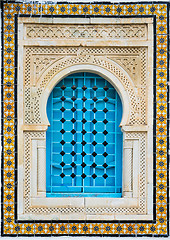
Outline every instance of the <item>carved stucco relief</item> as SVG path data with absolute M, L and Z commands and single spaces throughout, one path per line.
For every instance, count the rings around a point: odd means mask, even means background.
M 90 64 L 100 66 L 109 70 L 120 79 L 128 93 L 131 101 L 131 113 L 128 124 L 132 125 L 137 124 L 147 124 L 146 113 L 146 76 L 146 60 L 147 48 L 111 48 L 113 47 L 93 48 L 81 47 L 80 49 L 76 47 L 48 48 L 37 48 L 26 48 L 25 52 L 27 61 L 27 67 L 25 71 L 25 124 L 41 123 L 41 118 L 38 106 L 40 97 L 43 90 L 53 76 L 59 71 L 75 64 Z M 131 79 L 126 75 L 116 66 L 115 62 L 116 62 L 125 69 L 133 81 L 128 80 Z M 41 77 L 41 83 L 37 84 L 37 82 Z M 34 64 L 29 65 L 31 58 L 33 63 Z M 44 74 L 46 68 L 50 70 Z M 32 96 L 32 102 L 30 102 L 30 96 Z M 29 74 L 32 73 L 32 80 Z
M 61 25 L 59 24 L 55 26 L 53 25 L 44 25 L 34 24 L 33 26 L 29 24 L 26 24 L 26 26 L 25 37 L 29 39 L 45 38 L 50 39 L 90 39 L 118 39 L 122 38 L 125 39 L 129 38 L 146 39 L 147 35 L 147 25 L 145 24 L 124 24 L 126 25 L 118 24 L 111 25 L 109 24 L 101 24 L 103 25 L 95 24 L 92 25 L 90 24 L 83 25 L 77 24 Z

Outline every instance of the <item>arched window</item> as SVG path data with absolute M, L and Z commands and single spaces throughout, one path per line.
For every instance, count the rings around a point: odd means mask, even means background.
M 68 196 L 91 197 L 121 197 L 122 189 L 122 133 L 119 126 L 122 116 L 122 104 L 119 96 L 115 89 L 109 82 L 98 75 L 86 72 L 80 72 L 68 76 L 58 83 L 54 88 L 49 97 L 47 104 L 47 113 L 50 124 L 47 131 L 46 140 L 46 185 L 47 197 L 64 197 Z

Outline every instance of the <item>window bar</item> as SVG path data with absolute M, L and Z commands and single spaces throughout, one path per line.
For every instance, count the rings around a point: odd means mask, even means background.
M 64 178 L 61 178 L 61 182 L 63 185 L 64 179 Z M 62 96 L 64 96 L 64 90 L 62 90 Z M 62 107 L 64 107 L 64 101 L 62 101 Z M 64 112 L 62 112 L 62 118 L 64 118 Z M 64 123 L 62 123 L 62 129 L 64 129 Z M 64 145 L 62 145 L 62 151 L 64 151 Z M 64 140 L 63 137 L 64 139 L 64 134 L 62 134 L 62 140 Z M 63 160 L 64 156 L 62 156 L 62 162 L 65 162 Z M 63 86 L 64 84 L 64 80 L 62 80 L 63 85 L 62 83 Z M 63 171 L 63 167 L 61 168 L 62 170 L 62 174 L 64 170 Z
M 53 105 L 54 91 L 52 91 L 52 95 L 51 106 L 51 163 L 50 170 L 51 174 L 50 181 L 50 190 L 51 194 L 53 193 L 52 188 L 53 182 L 53 178 L 52 180 L 53 176 L 52 178 L 53 168 L 53 163 L 52 165 L 53 161 L 53 118 L 54 120 L 53 115 L 54 115 L 53 112 Z
M 94 177 L 93 179 L 93 186 L 97 185 L 96 184 L 96 181 Z M 93 97 L 96 97 L 96 91 L 93 91 Z M 93 152 L 96 152 L 96 146 L 93 146 Z M 96 170 L 94 166 L 93 171 L 93 173 L 94 175 Z M 94 80 L 94 84 L 96 87 L 96 77 Z M 94 108 L 96 108 L 96 103 L 94 100 Z M 94 118 L 92 119 L 96 119 L 96 115 L 94 111 Z M 93 136 L 93 141 L 95 141 L 95 133 Z M 93 163 L 95 163 L 95 157 L 93 157 Z M 93 130 L 95 130 L 95 124 L 92 125 L 94 126 Z
M 84 177 L 82 180 L 82 186 L 83 194 L 85 192 L 84 189 L 85 191 L 84 186 Z M 85 86 L 85 73 L 83 73 L 83 86 Z M 85 126 L 83 122 L 82 124 L 82 130 L 86 129 L 85 128 Z M 83 111 L 82 118 L 83 120 L 85 118 L 85 114 Z M 83 101 L 83 109 L 85 106 L 85 101 Z M 84 141 L 84 136 L 82 133 L 82 141 Z M 84 151 L 84 147 L 82 144 L 82 153 Z M 84 158 L 82 155 L 82 164 L 84 162 Z M 82 166 L 82 174 L 84 174 L 84 169 Z M 85 91 L 83 91 L 83 97 L 85 97 Z
M 73 186 L 77 185 L 75 183 L 76 181 L 73 177 L 72 180 L 72 186 Z M 75 169 L 76 168 L 72 167 L 72 173 L 76 174 L 75 173 Z M 75 145 L 72 145 L 72 151 L 75 151 Z M 75 159 L 73 155 L 72 158 L 72 163 L 75 162 Z M 75 91 L 73 88 L 73 96 L 72 97 L 76 96 L 75 95 Z M 73 85 L 75 85 L 75 78 L 73 78 Z M 71 129 L 75 129 L 75 123 L 73 123 L 73 128 Z M 75 118 L 75 112 L 73 112 L 73 118 Z M 75 107 L 75 103 L 73 100 L 73 107 Z M 73 133 L 73 139 L 75 142 L 75 137 Z M 76 177 L 77 179 L 77 176 Z
M 117 108 L 117 91 L 115 94 L 116 103 L 115 106 L 116 104 L 115 109 L 115 179 L 114 177 L 115 181 L 115 193 L 117 193 L 117 178 L 116 180 L 117 172 L 117 148 L 116 150 L 117 146 L 117 128 L 116 130 L 117 126 L 117 111 L 118 113 Z
M 104 187 L 108 186 L 106 184 L 106 179 L 104 179 Z M 107 91 L 105 91 L 105 99 L 107 96 Z M 106 174 L 107 170 L 106 172 L 106 168 L 104 168 L 104 174 Z M 105 109 L 107 107 L 107 103 L 105 101 Z M 104 130 L 106 130 L 106 124 L 104 124 Z M 104 135 L 104 141 L 106 141 L 106 135 Z M 104 146 L 104 152 L 106 152 L 106 146 Z M 106 163 L 106 157 L 104 157 L 104 163 Z M 105 79 L 105 87 L 107 83 Z M 104 113 L 105 115 L 105 120 L 106 118 L 106 113 Z

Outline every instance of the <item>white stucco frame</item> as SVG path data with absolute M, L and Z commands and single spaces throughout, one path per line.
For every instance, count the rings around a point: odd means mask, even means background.
M 114 198 L 56 198 L 46 198 L 46 183 L 45 178 L 46 174 L 45 167 L 46 163 L 45 154 L 45 137 L 31 137 L 31 150 L 30 154 L 31 158 L 30 175 L 30 194 L 29 203 L 32 208 L 59 208 L 66 209 L 66 211 L 55 212 L 43 214 L 25 212 L 24 193 L 24 186 L 25 182 L 24 171 L 24 163 L 23 159 L 24 153 L 24 147 L 22 144 L 18 146 L 19 158 L 18 156 L 19 166 L 19 195 L 18 193 L 19 204 L 18 213 L 19 219 L 35 219 L 50 220 L 54 219 L 67 220 L 115 220 L 113 219 L 121 220 L 128 219 L 135 220 L 142 219 L 146 220 L 152 219 L 152 208 L 150 203 L 152 203 L 152 170 L 149 175 L 146 171 L 146 184 L 145 207 L 141 214 L 135 212 L 135 210 L 131 212 L 107 212 L 103 213 L 95 212 L 90 213 L 85 209 L 94 208 L 116 208 L 114 209 L 129 208 L 136 209 L 140 207 L 141 196 L 139 198 L 139 183 L 140 175 L 139 171 L 140 159 L 140 147 L 141 143 L 140 134 L 146 137 L 146 169 L 152 169 L 152 138 L 153 138 L 152 129 L 153 124 L 152 119 L 153 114 L 152 107 L 153 100 L 152 99 L 153 94 L 152 89 L 152 82 L 149 82 L 148 87 L 148 99 L 147 108 L 148 106 L 147 117 L 148 120 L 147 125 L 134 125 L 130 126 L 128 123 L 130 112 L 130 99 L 125 88 L 117 77 L 107 69 L 102 67 L 91 64 L 74 64 L 60 71 L 52 77 L 41 95 L 39 108 L 40 110 L 41 124 L 24 124 L 24 114 L 23 116 L 24 103 L 23 88 L 24 90 L 23 77 L 23 73 L 24 71 L 21 64 L 24 59 L 24 55 L 23 51 L 24 47 L 27 43 L 21 40 L 19 46 L 19 72 L 18 107 L 19 110 L 18 115 L 19 120 L 18 139 L 20 143 L 24 141 L 24 134 L 28 132 L 40 132 L 45 133 L 49 124 L 46 114 L 46 105 L 48 97 L 54 86 L 62 79 L 68 75 L 75 72 L 86 71 L 95 73 L 101 76 L 110 82 L 117 90 L 121 98 L 123 105 L 123 116 L 120 124 L 124 135 L 123 148 L 123 197 L 118 199 Z M 50 66 L 43 74 L 39 81 L 32 88 L 32 93 L 32 98 L 41 84 L 42 79 L 52 66 Z M 148 47 L 149 57 L 152 61 L 152 36 L 150 33 L 150 39 L 145 41 L 145 47 L 147 41 Z M 114 63 L 127 77 L 135 89 L 133 82 L 124 69 L 116 63 Z M 84 208 L 82 212 L 67 211 L 70 208 Z M 23 19 L 19 25 L 21 33 L 19 39 L 22 39 Z M 152 69 L 150 66 L 148 69 L 150 79 L 152 79 Z M 132 137 L 129 137 L 128 133 L 132 133 Z M 150 19 L 148 21 L 151 26 L 152 22 Z M 39 46 L 39 42 L 33 44 Z M 100 20 L 98 24 L 102 23 Z

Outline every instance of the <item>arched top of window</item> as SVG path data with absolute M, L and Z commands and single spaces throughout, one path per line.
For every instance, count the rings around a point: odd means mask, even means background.
M 50 95 L 47 104 L 47 114 L 50 124 L 47 131 L 46 142 L 47 140 L 46 163 L 46 171 L 47 197 L 79 196 L 102 197 L 121 197 L 122 187 L 122 133 L 119 127 L 122 116 L 122 104 L 119 96 L 115 89 L 109 82 L 98 75 L 86 72 L 73 73 L 62 80 L 55 86 Z

